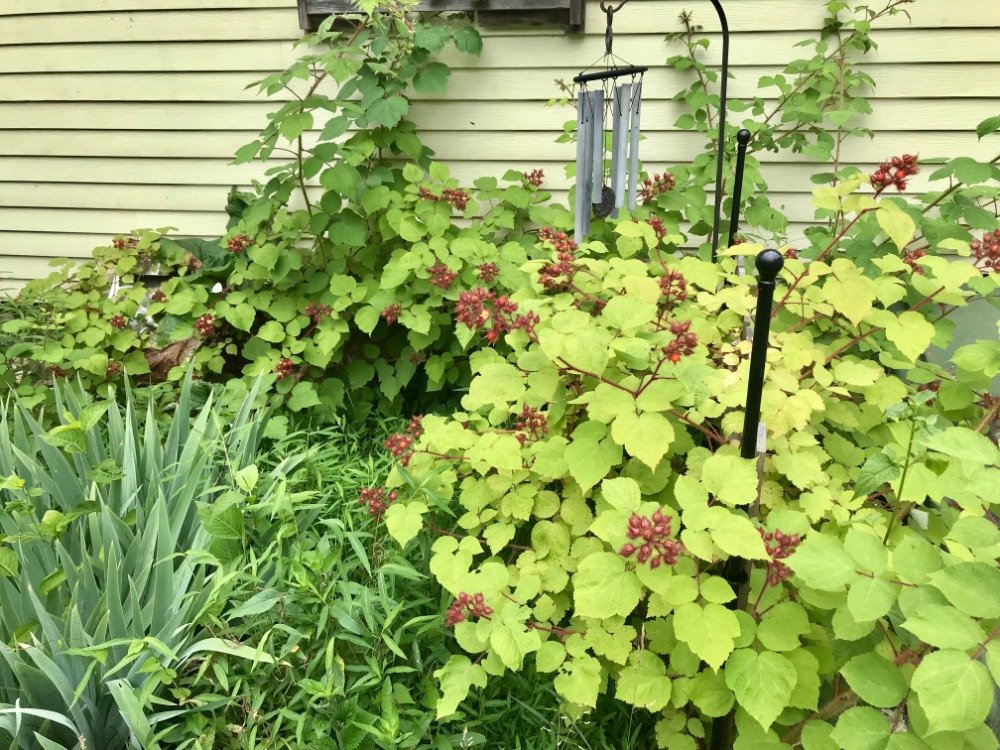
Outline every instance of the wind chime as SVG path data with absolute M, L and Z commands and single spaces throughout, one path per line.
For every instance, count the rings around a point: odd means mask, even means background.
M 627 206 L 631 210 L 636 207 L 638 186 L 641 103 L 643 77 L 649 68 L 630 65 L 613 53 L 613 17 L 629 0 L 623 0 L 615 8 L 601 1 L 601 8 L 606 14 L 605 54 L 592 66 L 573 79 L 579 88 L 578 101 L 578 134 L 576 171 L 575 234 L 578 243 L 588 235 L 592 216 L 617 218 L 621 209 Z

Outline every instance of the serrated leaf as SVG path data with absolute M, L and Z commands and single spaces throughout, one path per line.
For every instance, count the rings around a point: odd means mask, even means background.
M 922 641 L 936 647 L 963 650 L 971 649 L 983 641 L 985 637 L 981 627 L 974 620 L 953 607 L 935 604 L 926 604 L 903 622 L 902 626 L 918 637 Z
M 666 675 L 666 666 L 661 657 L 647 650 L 632 653 L 628 665 L 618 674 L 616 697 L 625 703 L 654 712 L 660 711 L 668 705 L 671 695 L 671 681 Z
M 788 704 L 797 678 L 795 667 L 786 657 L 774 652 L 758 653 L 750 649 L 741 649 L 730 655 L 725 668 L 725 681 L 735 695 L 737 701 L 765 730 L 769 728 Z
M 892 729 L 886 717 L 874 708 L 866 707 L 856 707 L 850 709 L 840 716 L 831 736 L 841 748 L 850 748 L 850 750 L 884 750 L 886 743 L 890 736 Z
M 807 586 L 823 591 L 840 591 L 856 576 L 853 561 L 845 551 L 840 540 L 826 534 L 812 533 L 801 543 L 794 553 L 785 562 Z
M 966 562 L 949 566 L 930 575 L 931 583 L 956 607 L 962 612 L 973 617 L 1000 617 L 1000 571 L 995 566 L 984 563 Z
M 986 667 L 962 651 L 944 650 L 926 655 L 913 673 L 911 687 L 918 697 L 932 732 L 947 731 L 968 731 L 982 724 L 989 712 L 993 702 L 994 691 L 992 681 Z
M 718 669 L 732 652 L 735 644 L 735 640 L 740 634 L 740 624 L 734 612 L 719 604 L 709 603 L 702 605 L 693 602 L 676 607 L 674 618 L 675 636 L 690 648 L 692 652 L 714 669 Z
M 641 598 L 642 589 L 634 573 L 626 570 L 625 560 L 618 554 L 607 552 L 597 552 L 589 555 L 582 560 L 573 578 L 573 595 L 577 615 L 583 617 L 592 617 L 601 619 L 619 616 L 626 617 L 632 613 Z
M 401 547 L 405 547 L 419 532 L 423 527 L 423 516 L 430 510 L 424 502 L 412 501 L 404 504 L 400 503 L 391 505 L 386 511 L 384 517 L 386 527 L 389 533 Z
M 864 701 L 876 707 L 891 708 L 899 705 L 906 695 L 908 688 L 907 681 L 902 672 L 892 661 L 876 653 L 859 654 L 848 661 L 840 671 L 853 691 Z

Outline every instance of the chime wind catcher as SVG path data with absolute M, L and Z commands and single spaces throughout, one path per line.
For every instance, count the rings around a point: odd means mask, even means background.
M 643 77 L 648 68 L 629 65 L 613 53 L 613 16 L 628 0 L 624 0 L 615 7 L 600 3 L 607 17 L 604 56 L 593 66 L 573 79 L 578 88 L 578 134 L 576 174 L 575 233 L 578 243 L 589 234 L 591 218 L 617 217 L 622 208 L 634 209 L 637 202 L 641 105 Z

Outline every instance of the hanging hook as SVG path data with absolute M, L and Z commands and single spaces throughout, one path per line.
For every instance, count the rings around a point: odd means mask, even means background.
M 605 41 L 606 53 L 608 56 L 612 55 L 614 33 L 613 35 L 613 22 L 614 14 L 618 12 L 630 0 L 621 0 L 616 7 L 601 0 L 600 5 L 601 10 L 606 14 L 607 20 L 607 26 L 605 36 Z

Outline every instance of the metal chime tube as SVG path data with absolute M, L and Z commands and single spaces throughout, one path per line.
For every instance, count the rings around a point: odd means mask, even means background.
M 592 159 L 592 149 L 588 149 L 589 119 L 589 92 L 581 91 L 578 97 L 576 183 L 575 210 L 575 238 L 577 242 L 581 242 L 589 227 Z
M 637 190 L 639 170 L 639 153 L 640 131 L 642 84 L 642 78 L 635 83 L 630 113 L 629 144 L 628 191 L 627 206 L 630 211 L 637 207 Z
M 614 209 L 610 216 L 618 218 L 620 210 L 625 205 L 626 171 L 628 160 L 629 131 L 631 126 L 630 117 L 633 89 L 632 84 L 626 84 L 615 88 L 613 107 L 612 168 L 612 182 L 611 187 L 614 193 Z
M 760 422 L 760 413 L 770 330 L 771 315 L 777 278 L 784 264 L 783 256 L 776 250 L 766 249 L 756 257 L 756 266 L 759 275 L 758 294 L 753 339 L 751 352 L 744 424 L 741 445 L 741 457 L 751 460 L 756 455 Z M 749 567 L 745 560 L 736 557 L 728 559 L 723 575 L 737 593 L 737 600 L 731 605 L 736 609 L 745 606 L 749 583 Z M 732 750 L 735 721 L 735 707 L 730 713 L 716 719 L 713 723 L 710 750 Z
M 592 158 L 591 203 L 601 201 L 603 192 L 605 165 L 604 161 L 605 145 L 604 131 L 605 127 L 604 118 L 604 91 L 600 90 L 591 93 L 592 122 L 591 126 L 593 142 L 592 151 Z M 590 205 L 587 206 L 588 212 L 592 210 Z

